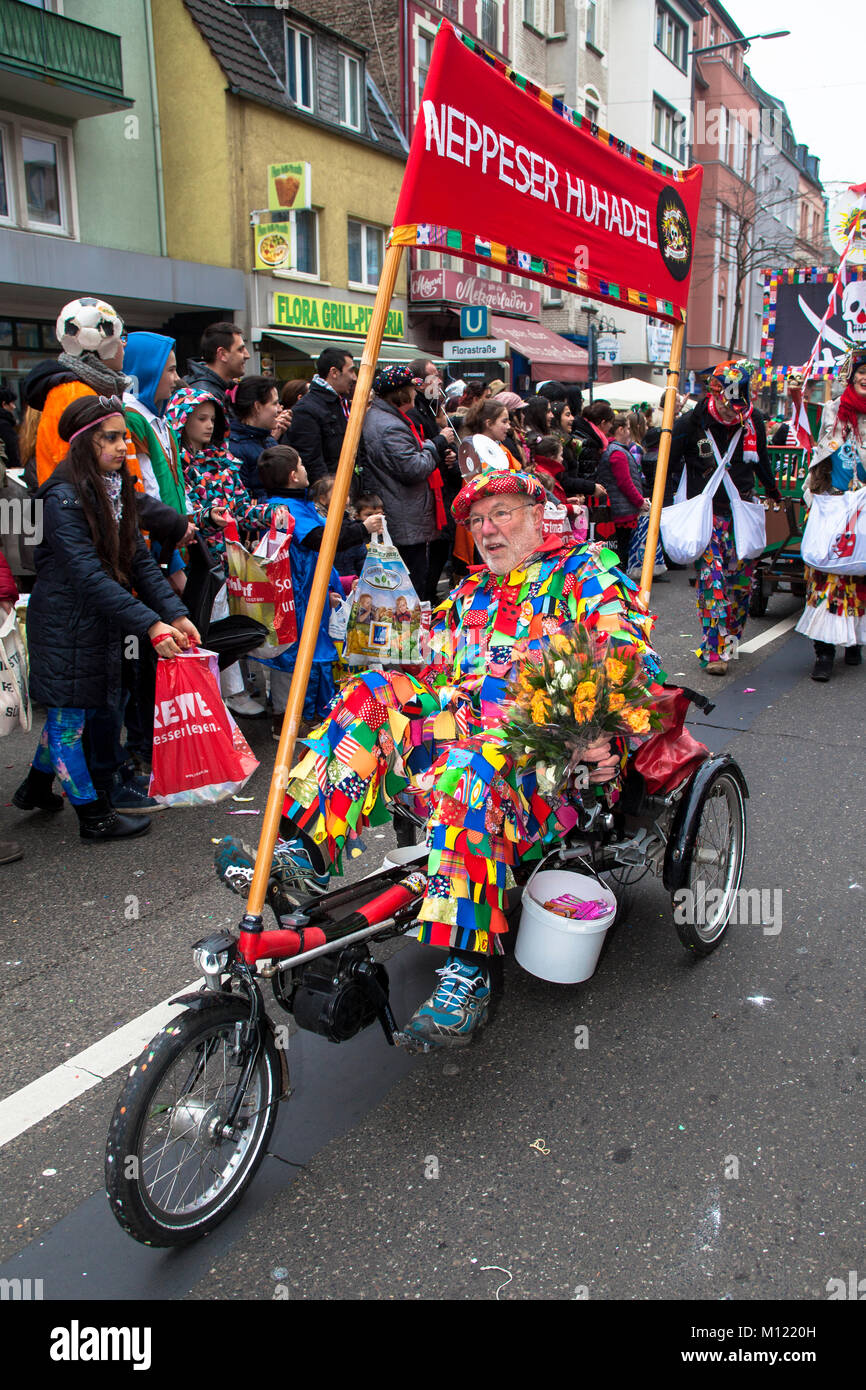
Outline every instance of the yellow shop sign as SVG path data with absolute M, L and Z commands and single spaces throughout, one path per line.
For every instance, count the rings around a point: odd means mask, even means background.
M 360 337 L 366 335 L 372 315 L 372 307 L 342 302 L 285 293 L 273 293 L 271 323 L 277 327 L 328 333 L 353 335 Z M 404 311 L 392 310 L 388 314 L 384 337 L 402 339 L 404 331 Z

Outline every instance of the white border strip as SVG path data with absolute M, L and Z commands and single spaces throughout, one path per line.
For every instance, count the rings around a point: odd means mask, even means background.
M 162 1002 L 0 1102 L 0 1149 L 4 1146 L 136 1058 L 146 1045 L 183 1006 L 173 1006 L 168 998 Z M 198 989 L 203 980 L 199 980 L 172 992 L 171 998 Z
M 749 653 L 753 652 L 772 642 L 795 626 L 801 615 L 798 613 L 782 621 L 755 637 L 745 642 L 739 643 L 737 649 L 738 654 Z

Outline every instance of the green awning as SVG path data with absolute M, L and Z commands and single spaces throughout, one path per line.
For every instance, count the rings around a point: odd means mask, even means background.
M 326 347 L 341 347 L 359 360 L 363 348 L 364 338 L 341 336 L 324 337 L 269 328 L 262 331 L 262 339 L 270 339 L 291 350 L 298 359 L 316 359 Z M 408 362 L 416 358 L 424 357 L 441 367 L 444 359 L 412 343 L 383 340 L 377 357 L 380 362 Z

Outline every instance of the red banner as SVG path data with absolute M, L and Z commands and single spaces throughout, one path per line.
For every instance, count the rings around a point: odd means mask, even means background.
M 509 68 L 443 20 L 437 36 L 390 238 L 393 244 L 431 247 L 478 262 L 498 265 L 514 273 L 671 321 L 684 320 L 703 172 L 699 165 L 684 171 L 670 169 L 604 132 Z

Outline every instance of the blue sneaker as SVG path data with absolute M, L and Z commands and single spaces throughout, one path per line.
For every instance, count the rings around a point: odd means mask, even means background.
M 330 873 L 318 871 L 312 863 L 308 852 L 299 840 L 277 840 L 269 878 L 270 883 L 276 885 L 280 890 L 302 896 L 309 896 L 326 893 L 330 885 Z M 253 877 L 255 854 L 247 845 L 237 843 L 232 837 L 225 837 L 217 846 L 214 859 L 218 877 L 234 892 L 243 897 L 247 896 Z
M 168 809 L 166 805 L 149 796 L 149 778 L 130 775 L 124 776 L 122 772 L 117 774 L 109 793 L 110 804 L 118 811 L 126 815 L 145 814 L 149 815 Z
M 471 1042 L 474 1032 L 486 1020 L 491 994 L 490 979 L 486 969 L 452 955 L 437 973 L 441 982 L 431 997 L 420 1006 L 402 1033 L 397 1035 L 397 1041 L 408 1050 L 426 1052 L 442 1046 L 463 1046 Z

